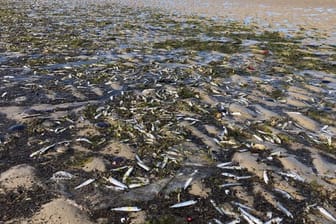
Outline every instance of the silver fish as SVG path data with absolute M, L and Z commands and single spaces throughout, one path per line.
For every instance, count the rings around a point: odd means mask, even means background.
M 241 213 L 246 220 L 247 221 L 250 223 L 255 224 L 263 224 L 263 221 L 262 221 L 256 217 L 247 212 L 243 209 L 242 208 L 238 208 Z
M 145 163 L 137 162 L 138 165 L 142 168 L 147 171 L 149 171 L 151 168 L 144 164 Z
M 219 187 L 224 188 L 229 187 L 240 186 L 243 184 L 236 182 L 238 183 L 227 183 L 220 185 L 219 186 Z
M 78 138 L 77 137 L 76 142 L 85 142 L 91 144 L 93 144 L 92 141 L 88 140 L 90 139 L 84 138 Z
M 191 177 L 185 182 L 184 187 L 183 189 L 186 190 L 192 181 L 193 179 L 193 177 Z
M 125 173 L 123 177 L 122 182 L 125 183 L 127 179 L 130 175 L 134 168 L 135 167 L 130 167 Z
M 238 218 L 230 222 L 226 223 L 227 224 L 236 224 L 241 223 L 241 220 Z
M 293 218 L 293 214 L 287 209 L 279 202 L 276 203 L 278 209 L 279 207 L 279 211 L 280 209 L 286 216 L 287 214 L 287 217 Z
M 54 173 L 52 177 L 51 176 L 51 180 L 57 181 L 58 180 L 69 180 L 73 178 L 74 176 L 71 174 L 67 172 L 63 171 L 59 171 L 55 173 Z
M 177 208 L 189 206 L 196 204 L 198 202 L 195 200 L 191 200 L 187 201 L 175 204 L 169 207 L 172 208 Z
M 124 189 L 127 189 L 128 187 L 128 186 L 124 184 L 112 177 L 108 177 L 110 178 L 105 178 L 105 179 L 114 185 L 120 187 Z
M 268 221 L 263 224 L 280 224 L 281 223 L 283 219 L 278 217 L 271 219 Z
M 288 199 L 293 199 L 293 196 L 291 195 L 287 192 L 283 190 L 276 188 L 273 190 L 279 193 L 283 196 Z
M 81 184 L 77 186 L 74 188 L 75 190 L 83 187 L 90 184 L 96 180 L 94 179 L 89 179 L 87 180 Z
M 217 206 L 217 205 L 214 200 L 210 200 L 210 202 L 217 211 L 222 215 L 224 215 L 225 214 L 223 210 Z
M 48 146 L 47 146 L 39 150 L 34 152 L 31 154 L 30 153 L 30 157 L 34 157 L 34 156 L 43 154 L 44 153 L 50 149 L 56 146 L 56 143 L 53 144 Z
M 225 162 L 223 163 L 222 163 L 215 165 L 219 168 L 220 168 L 233 164 L 233 162 Z
M 265 183 L 268 184 L 269 183 L 269 179 L 267 173 L 267 172 L 265 169 L 263 172 L 263 178 Z
M 130 212 L 136 212 L 141 211 L 141 208 L 128 206 L 126 207 L 122 207 L 112 208 L 111 211 L 115 211 Z
M 329 212 L 325 209 L 323 207 L 317 206 L 317 208 L 320 212 L 320 213 L 330 220 L 334 222 L 336 222 L 336 218 Z

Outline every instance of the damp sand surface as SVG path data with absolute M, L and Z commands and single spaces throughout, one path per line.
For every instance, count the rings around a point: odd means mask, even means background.
M 0 197 L 0 221 L 7 223 L 43 223 L 47 221 L 55 223 L 251 223 L 335 223 L 336 160 L 335 126 L 336 102 L 336 45 L 327 41 L 331 34 L 307 25 L 304 29 L 293 29 L 290 33 L 271 28 L 266 30 L 263 23 L 247 23 L 242 20 L 231 20 L 202 16 L 202 11 L 171 13 L 168 8 L 137 7 L 110 1 L 16 1 L 6 0 L 0 5 Z

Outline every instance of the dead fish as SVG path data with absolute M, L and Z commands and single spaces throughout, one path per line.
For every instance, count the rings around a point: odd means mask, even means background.
M 51 176 L 51 180 L 57 181 L 58 180 L 69 180 L 73 178 L 75 176 L 67 172 L 63 171 L 59 171 L 55 173 L 54 173 L 52 177 Z
M 288 199 L 293 199 L 293 196 L 291 195 L 287 192 L 283 190 L 276 188 L 273 190 L 279 193 L 283 196 Z
M 271 219 L 268 221 L 263 224 L 278 224 L 282 223 L 282 220 L 284 219 L 277 217 L 272 219 Z
M 228 187 L 241 186 L 242 184 L 238 182 L 236 183 L 228 183 L 220 185 L 219 186 L 219 187 L 224 188 Z
M 83 187 L 90 184 L 96 180 L 94 179 L 89 179 L 87 180 L 81 184 L 74 188 L 75 190 Z
M 240 170 L 244 169 L 240 166 L 223 166 L 225 167 L 221 167 L 221 169 L 234 170 Z
M 240 180 L 249 179 L 253 177 L 248 175 L 246 176 L 237 176 L 233 179 Z
M 168 156 L 165 156 L 161 165 L 161 169 L 164 169 L 168 162 Z
M 110 178 L 105 178 L 105 179 L 114 185 L 120 187 L 124 189 L 127 189 L 128 187 L 128 186 L 124 184 L 112 177 L 108 177 Z
M 254 211 L 254 209 L 248 206 L 242 204 L 238 202 L 230 202 L 233 204 L 239 207 L 240 208 L 242 208 L 250 211 Z
M 267 173 L 267 172 L 265 169 L 263 172 L 263 178 L 265 183 L 268 184 L 269 183 L 269 179 Z
M 215 165 L 219 168 L 220 168 L 233 164 L 233 162 L 225 162 L 223 163 L 222 163 Z
M 133 166 L 129 168 L 125 173 L 123 177 L 122 182 L 125 183 L 127 179 L 130 175 L 134 168 Z
M 241 223 L 241 220 L 238 218 L 230 222 L 226 223 L 227 224 L 236 224 Z
M 336 222 L 336 218 L 328 211 L 322 207 L 318 206 L 317 207 L 317 208 L 323 216 L 324 216 L 330 220 L 334 222 Z
M 224 173 L 226 172 L 220 174 L 227 177 L 236 178 L 237 176 L 236 175 L 229 173 Z
M 291 212 L 287 209 L 279 202 L 277 202 L 277 205 L 276 203 L 278 209 L 284 213 L 287 217 L 293 218 L 293 216 Z
M 289 177 L 302 182 L 305 182 L 305 179 L 294 172 L 291 171 L 286 173 L 284 172 L 278 172 L 279 174 L 284 176 Z
M 243 209 L 239 207 L 240 208 L 238 208 L 241 213 L 245 219 L 248 223 L 257 224 L 263 224 L 263 221 L 262 221 L 256 217 L 251 214 L 247 212 Z
M 142 168 L 147 171 L 150 171 L 151 167 L 150 169 L 147 165 L 143 164 L 145 163 L 137 162 L 137 166 L 138 165 Z
M 258 141 L 263 142 L 263 139 L 257 135 L 254 134 L 253 137 L 255 137 Z
M 130 212 L 137 212 L 141 211 L 141 208 L 128 206 L 129 207 L 122 207 L 112 208 L 111 211 L 115 211 Z
M 213 206 L 221 215 L 225 215 L 224 211 L 222 210 L 224 209 L 219 208 L 215 202 L 215 201 L 211 199 L 210 202 Z
M 91 144 L 93 144 L 92 141 L 88 140 L 90 139 L 84 138 L 78 138 L 77 137 L 76 142 L 85 142 Z
M 131 189 L 145 186 L 149 184 L 150 183 L 145 182 L 143 183 L 139 183 L 131 184 L 130 183 L 128 187 Z
M 126 189 L 123 188 L 115 186 L 105 185 L 106 188 L 111 189 L 115 191 L 122 191 Z
M 217 224 L 222 224 L 224 223 L 219 220 L 215 218 L 213 218 L 213 221 Z
M 43 154 L 44 153 L 50 149 L 56 146 L 56 143 L 55 143 L 51 145 L 50 145 L 39 150 L 34 152 L 31 154 L 30 153 L 30 157 L 34 157 L 34 156 Z
M 191 178 L 187 178 L 189 179 L 185 182 L 184 187 L 183 189 L 186 190 L 192 181 L 193 179 L 193 177 L 189 177 Z
M 187 201 L 175 204 L 169 207 L 172 208 L 177 208 L 189 206 L 196 204 L 198 202 L 195 200 L 191 200 Z

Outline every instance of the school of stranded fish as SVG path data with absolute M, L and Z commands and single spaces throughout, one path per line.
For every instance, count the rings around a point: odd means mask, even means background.
M 323 44 L 323 38 L 317 34 L 307 37 L 304 28 L 290 35 L 243 26 L 237 23 L 193 16 L 183 16 L 144 9 L 134 9 L 103 3 L 88 2 L 81 5 L 68 2 L 56 2 L 11 1 L 3 1 L 0 7 L 0 76 L 0 219 L 5 223 L 248 223 L 335 223 L 336 145 L 335 141 L 336 127 L 336 45 Z

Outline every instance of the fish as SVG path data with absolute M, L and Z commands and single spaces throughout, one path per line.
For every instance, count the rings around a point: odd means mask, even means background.
M 40 155 L 44 153 L 50 149 L 56 146 L 56 143 L 53 144 L 48 146 L 47 146 L 41 149 L 30 154 L 30 156 L 31 158 L 37 155 Z
M 265 169 L 263 172 L 263 178 L 265 183 L 268 184 L 269 183 L 269 179 L 267 173 L 267 172 Z
M 195 200 L 188 200 L 190 201 L 186 201 L 179 203 L 175 204 L 169 207 L 172 208 L 177 208 L 189 206 L 196 204 L 198 202 Z
M 273 190 L 279 193 L 283 196 L 288 199 L 293 199 L 293 196 L 291 195 L 287 192 L 283 190 L 276 188 Z
M 224 211 L 222 209 L 218 207 L 214 200 L 211 199 L 210 202 L 213 206 L 221 215 L 225 215 Z
M 186 190 L 192 181 L 193 179 L 193 177 L 189 177 L 191 178 L 187 178 L 189 179 L 185 182 L 184 187 L 183 189 Z
M 114 185 L 121 188 L 126 189 L 128 188 L 128 186 L 122 183 L 116 179 L 112 177 L 108 177 L 110 178 L 105 178 L 105 179 Z
M 233 164 L 233 162 L 223 162 L 225 163 L 220 163 L 216 165 L 219 169 L 220 168 Z
M 276 203 L 278 209 L 283 212 L 286 216 L 292 218 L 293 219 L 294 218 L 292 213 L 287 209 L 279 202 Z
M 328 211 L 324 208 L 320 206 L 317 206 L 317 208 L 321 214 L 330 220 L 334 222 L 336 222 L 336 218 Z
M 219 187 L 224 188 L 229 187 L 240 186 L 243 184 L 241 183 L 237 183 L 239 182 L 235 183 L 227 183 L 220 185 L 219 186 Z
M 283 172 L 278 172 L 279 174 L 287 177 L 294 178 L 292 179 L 297 180 L 301 182 L 305 182 L 305 179 L 294 172 L 293 173 L 292 171 L 287 173 Z
M 263 221 L 262 221 L 256 217 L 250 214 L 243 209 L 239 207 L 240 208 L 238 208 L 241 213 L 247 222 L 253 224 L 263 224 Z
M 92 141 L 88 140 L 90 139 L 84 138 L 78 138 L 77 137 L 76 142 L 85 142 L 91 144 L 93 144 Z
M 284 219 L 277 217 L 275 218 L 273 218 L 263 224 L 278 224 L 282 223 L 282 220 Z
M 70 173 L 63 171 L 59 171 L 55 173 L 54 173 L 52 177 L 51 176 L 51 180 L 57 181 L 58 180 L 69 180 L 73 178 L 75 176 Z
M 87 180 L 81 184 L 75 187 L 74 189 L 76 190 L 90 184 L 96 180 L 94 179 L 89 179 Z
M 117 191 L 122 191 L 126 189 L 123 188 L 115 186 L 105 185 L 106 188 L 111 189 Z
M 150 171 L 151 168 L 144 164 L 145 163 L 137 162 L 138 165 L 142 168 L 147 171 Z
M 244 169 L 240 166 L 224 166 L 219 168 L 222 168 L 220 169 L 234 170 L 240 170 Z
M 230 221 L 232 222 L 225 223 L 228 224 L 236 224 L 241 223 L 241 221 L 238 217 L 237 219 Z
M 125 173 L 123 177 L 122 182 L 125 183 L 127 179 L 130 175 L 134 168 L 133 166 L 129 168 Z
M 215 218 L 213 218 L 213 221 L 217 224 L 222 224 L 224 223 L 219 220 Z
M 115 211 L 128 212 L 138 212 L 142 210 L 141 208 L 134 206 L 129 206 L 125 207 L 122 207 L 112 208 L 111 211 Z

